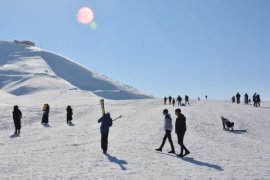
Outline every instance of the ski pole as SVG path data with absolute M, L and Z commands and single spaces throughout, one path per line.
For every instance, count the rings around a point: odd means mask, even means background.
M 117 120 L 118 119 L 122 118 L 122 115 L 120 115 L 120 116 L 114 119 L 113 121 Z

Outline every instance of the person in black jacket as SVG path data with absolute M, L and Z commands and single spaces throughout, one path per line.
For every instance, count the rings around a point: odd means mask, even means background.
M 18 134 L 16 133 L 20 134 L 21 124 L 22 113 L 21 112 L 18 106 L 16 104 L 14 107 L 13 113 L 13 117 L 15 128 L 15 133 L 13 134 Z
M 187 103 L 189 105 L 190 105 L 189 102 L 189 96 L 185 95 L 185 107 Z
M 239 92 L 236 94 L 237 104 L 240 104 L 240 100 L 241 96 L 239 93 Z
M 73 108 L 72 110 L 71 106 L 67 106 L 67 110 L 66 108 L 67 114 L 67 124 L 71 124 L 71 122 L 73 118 L 72 119 L 73 112 Z
M 44 104 L 43 109 L 43 111 L 42 122 L 40 123 L 44 124 L 48 124 L 49 122 L 49 114 L 50 108 L 49 104 Z
M 189 154 L 190 154 L 190 152 L 185 146 L 183 143 L 184 139 L 184 136 L 187 128 L 186 127 L 186 117 L 182 114 L 181 113 L 181 109 L 176 109 L 175 112 L 176 116 L 177 116 L 175 124 L 175 131 L 177 135 L 178 139 L 178 142 L 181 147 L 181 151 L 179 155 L 177 156 L 179 157 L 183 157 Z M 183 150 L 185 150 L 185 154 L 183 154 Z
M 164 105 L 167 105 L 167 97 L 164 97 Z
M 181 106 L 182 104 L 182 99 L 180 95 L 177 97 L 178 106 Z
M 112 119 L 110 115 L 110 113 L 105 113 L 107 114 L 103 114 L 103 115 L 98 121 L 98 123 L 101 123 L 100 131 L 101 133 L 101 147 L 103 151 L 104 155 L 105 154 L 107 153 L 108 143 L 109 128 L 112 126 Z
M 172 101 L 172 97 L 170 96 L 168 97 L 169 101 L 169 105 L 171 105 Z

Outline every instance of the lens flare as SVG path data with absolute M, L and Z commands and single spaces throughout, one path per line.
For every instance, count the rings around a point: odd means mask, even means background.
M 78 21 L 83 24 L 89 24 L 93 21 L 94 17 L 94 14 L 92 10 L 88 7 L 83 7 L 79 9 L 77 16 Z
M 97 23 L 94 21 L 93 20 L 90 24 L 90 26 L 92 29 L 96 29 L 97 27 Z

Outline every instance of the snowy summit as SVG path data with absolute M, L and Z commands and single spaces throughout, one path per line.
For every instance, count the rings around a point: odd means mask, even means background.
M 102 75 L 95 73 L 88 69 L 65 57 L 52 52 L 49 52 L 33 46 L 28 46 L 33 42 L 27 41 L 20 42 L 18 41 L 10 42 L 4 41 L 0 41 L 0 89 L 5 92 L 17 96 L 34 94 L 46 91 L 80 90 L 89 91 L 101 97 L 108 99 L 120 100 L 133 99 L 145 99 L 152 98 L 151 96 L 144 94 L 133 88 L 127 85 L 121 84 L 110 79 Z

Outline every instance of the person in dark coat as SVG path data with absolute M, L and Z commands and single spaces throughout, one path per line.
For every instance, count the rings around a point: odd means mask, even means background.
M 235 96 L 233 96 L 232 99 L 232 103 L 235 103 Z
M 171 153 L 174 154 L 175 152 L 173 142 L 171 136 L 171 132 L 173 128 L 172 121 L 172 119 L 167 109 L 164 109 L 163 112 L 164 117 L 165 115 L 164 123 L 164 127 L 165 133 L 161 146 L 157 149 L 155 150 L 157 151 L 161 151 L 162 153 L 162 149 L 168 137 L 168 139 L 171 147 L 171 151 L 167 153 Z
M 206 94 L 205 98 L 207 101 L 208 96 Z
M 259 94 L 258 93 L 256 97 L 257 107 L 261 107 L 260 106 L 261 99 Z
M 167 97 L 164 97 L 164 105 L 167 105 Z
M 176 102 L 174 98 L 173 98 L 172 103 L 174 108 Z
M 179 155 L 177 156 L 179 157 L 183 157 L 189 154 L 190 154 L 190 152 L 185 146 L 183 142 L 184 140 L 184 136 L 187 129 L 186 126 L 186 117 L 181 113 L 181 109 L 176 109 L 175 112 L 176 116 L 177 116 L 175 124 L 175 131 L 176 133 L 178 138 L 178 142 L 181 148 L 181 151 Z M 185 150 L 185 154 L 183 154 L 183 150 Z
M 178 106 L 181 106 L 182 104 L 182 99 L 180 95 L 177 97 Z
M 185 105 L 186 107 L 186 104 L 190 105 L 189 102 L 189 98 L 186 94 L 185 96 Z
M 226 130 L 231 131 L 229 130 L 233 131 L 234 126 L 234 122 L 230 122 L 226 117 L 225 119 L 222 115 L 221 118 L 223 126 L 223 130 Z
M 241 96 L 239 93 L 239 91 L 236 95 L 237 104 L 240 104 L 240 100 Z
M 257 107 L 257 94 L 256 92 L 253 96 L 253 99 L 254 107 Z
M 15 133 L 13 134 L 18 134 L 16 133 L 20 134 L 21 124 L 22 113 L 21 112 L 18 106 L 16 105 L 14 106 L 13 115 L 13 119 L 15 127 Z
M 172 101 L 172 97 L 170 95 L 168 99 L 169 99 L 169 105 L 171 105 Z
M 108 145 L 108 140 L 109 130 L 112 125 L 112 119 L 110 115 L 110 113 L 105 113 L 107 114 L 103 114 L 103 115 L 98 121 L 98 123 L 101 123 L 100 131 L 101 135 L 101 147 L 103 151 L 104 155 L 105 154 L 107 153 Z
M 43 113 L 42 122 L 40 123 L 44 124 L 48 124 L 49 122 L 49 114 L 50 108 L 49 104 L 44 104 L 43 109 Z
M 248 104 L 248 101 L 249 97 L 247 93 L 245 93 L 244 98 L 244 103 L 247 104 Z
M 71 106 L 67 106 L 67 110 L 66 108 L 67 114 L 67 124 L 71 124 L 71 122 L 73 118 L 72 119 L 73 113 L 73 108 L 72 110 Z

